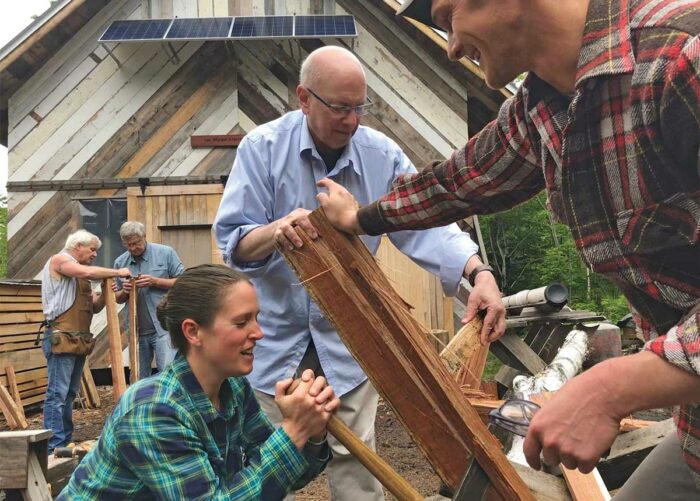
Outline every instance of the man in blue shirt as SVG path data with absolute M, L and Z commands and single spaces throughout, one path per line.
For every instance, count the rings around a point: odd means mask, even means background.
M 139 379 L 150 376 L 154 354 L 157 368 L 160 373 L 174 359 L 176 351 L 171 344 L 169 334 L 157 320 L 156 309 L 161 300 L 174 283 L 176 278 L 184 272 L 184 267 L 174 249 L 165 245 L 147 242 L 144 224 L 137 221 L 126 221 L 120 228 L 120 236 L 122 243 L 128 250 L 115 259 L 115 267 L 127 267 L 136 279 L 135 284 L 138 292 L 137 301 L 137 319 L 139 346 Z M 121 303 L 127 302 L 131 291 L 131 284 L 127 281 L 116 280 L 116 302 Z
M 309 211 L 317 207 L 318 182 L 326 176 L 343 185 L 363 204 L 385 192 L 397 176 L 415 172 L 415 168 L 395 143 L 383 134 L 360 125 L 359 116 L 367 113 L 371 105 L 367 97 L 365 75 L 360 63 L 352 53 L 339 47 L 327 46 L 312 52 L 302 66 L 297 94 L 301 110 L 291 112 L 250 132 L 239 146 L 213 228 L 217 241 L 227 263 L 247 273 L 255 285 L 260 301 L 260 324 L 265 335 L 256 345 L 254 370 L 248 377 L 261 405 L 274 424 L 282 418 L 276 413 L 273 398 L 275 381 L 294 375 L 300 368 L 311 368 L 318 374 L 323 373 L 342 400 L 338 416 L 374 449 L 374 425 L 378 396 L 364 373 L 282 257 L 274 248 L 276 242 L 291 248 L 300 247 L 302 243 L 293 226 L 298 224 L 314 239 L 317 233 L 308 220 Z M 483 269 L 476 253 L 479 247 L 464 233 L 452 226 L 417 232 L 400 232 L 389 235 L 391 242 L 421 266 L 440 277 L 446 294 L 454 294 L 463 274 L 470 274 L 475 286 L 470 297 L 467 317 L 473 317 L 479 308 L 487 311 L 482 339 L 494 340 L 505 330 L 505 312 L 494 276 Z M 361 464 L 331 437 L 329 441 L 334 456 L 327 469 L 332 498 L 338 500 L 383 500 L 382 487 Z M 380 237 L 361 237 L 372 253 L 377 252 Z

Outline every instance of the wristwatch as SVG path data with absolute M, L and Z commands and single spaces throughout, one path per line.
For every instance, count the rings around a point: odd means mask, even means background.
M 494 273 L 494 269 L 490 265 L 482 264 L 477 266 L 470 272 L 468 276 L 468 281 L 473 288 L 475 284 L 475 279 L 477 275 L 481 272 L 486 271 Z

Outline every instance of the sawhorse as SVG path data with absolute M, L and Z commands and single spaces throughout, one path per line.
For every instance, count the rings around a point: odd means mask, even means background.
M 51 501 L 52 497 L 46 480 L 48 441 L 52 434 L 51 430 L 24 430 L 18 431 L 0 432 L 0 463 L 2 467 L 0 471 L 0 490 L 6 490 L 9 498 L 13 498 L 12 494 L 17 493 L 26 501 Z

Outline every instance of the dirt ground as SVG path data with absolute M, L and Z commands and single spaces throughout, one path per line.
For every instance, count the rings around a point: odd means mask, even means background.
M 426 496 L 437 494 L 441 482 L 389 407 L 381 400 L 377 413 L 376 428 L 378 453 L 384 459 L 403 477 L 407 479 L 420 493 Z M 74 441 L 78 442 L 95 438 L 100 434 L 103 424 L 113 407 L 111 387 L 99 385 L 98 390 L 103 407 L 96 409 L 82 409 L 78 404 L 74 411 Z M 297 493 L 296 499 L 300 501 L 316 501 L 329 500 L 325 476 L 322 475 Z M 38 411 L 26 417 L 31 429 L 42 428 L 42 413 Z M 0 416 L 0 429 L 7 429 L 3 420 Z M 391 495 L 387 494 L 387 499 L 394 499 Z

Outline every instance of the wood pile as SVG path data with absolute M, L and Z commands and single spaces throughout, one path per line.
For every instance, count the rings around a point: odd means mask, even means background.
M 36 344 L 37 334 L 44 318 L 41 301 L 41 286 L 39 281 L 0 281 L 0 384 L 8 391 L 20 408 L 25 409 L 30 406 L 43 403 L 47 382 L 46 360 L 42 352 L 41 343 Z

